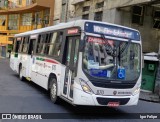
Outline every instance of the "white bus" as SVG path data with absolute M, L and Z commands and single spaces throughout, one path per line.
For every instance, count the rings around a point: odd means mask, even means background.
M 118 25 L 101 22 L 86 20 L 78 20 L 72 22 L 64 23 L 53 26 L 31 31 L 15 35 L 14 46 L 13 52 L 11 53 L 10 66 L 13 70 L 19 74 L 20 80 L 24 80 L 24 78 L 31 81 L 49 91 L 51 99 L 54 103 L 58 103 L 59 97 L 74 105 L 108 106 L 116 107 L 117 106 L 124 106 L 137 105 L 140 91 L 142 69 L 142 56 L 141 39 L 140 34 L 137 30 Z

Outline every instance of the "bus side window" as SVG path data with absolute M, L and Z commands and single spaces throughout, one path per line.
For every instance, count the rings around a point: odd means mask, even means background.
M 23 53 L 27 53 L 29 45 L 29 38 L 28 37 L 24 37 L 23 39 L 22 50 Z
M 39 50 L 40 44 L 41 35 L 39 35 L 38 38 L 36 50 L 36 53 L 38 53 L 40 49 Z
M 14 38 L 13 45 L 14 43 L 13 48 L 13 50 L 11 51 L 15 52 L 16 44 L 16 40 L 18 39 Z
M 62 44 L 63 34 L 64 33 L 58 33 L 58 34 L 55 44 L 54 52 L 54 56 L 59 56 L 60 54 Z
M 48 55 L 50 44 L 52 34 L 51 33 L 47 33 L 49 34 L 46 34 L 45 42 L 45 46 L 44 53 L 46 55 Z
M 15 51 L 17 53 L 19 49 L 20 45 L 20 41 L 17 40 L 16 42 L 16 46 Z
M 45 46 L 46 38 L 46 34 L 45 34 L 41 36 L 41 49 L 40 54 L 44 55 L 42 54 L 44 54 Z
M 49 56 L 53 56 L 54 54 L 55 44 L 58 37 L 58 33 L 56 32 L 55 31 L 52 35 L 51 39 L 50 40 L 49 49 L 48 54 Z
M 19 52 L 19 51 L 21 47 L 21 42 L 23 42 L 19 39 L 20 40 L 15 39 L 15 49 L 14 50 L 16 53 Z
M 43 54 L 45 45 L 45 35 L 43 34 L 44 35 L 39 35 L 37 44 L 36 53 L 39 54 Z

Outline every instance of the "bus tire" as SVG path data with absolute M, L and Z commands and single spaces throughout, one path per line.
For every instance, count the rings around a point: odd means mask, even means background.
M 49 93 L 50 91 L 50 97 L 51 101 L 55 104 L 57 104 L 59 100 L 59 97 L 57 95 L 58 90 L 57 92 L 58 87 L 57 84 L 57 80 L 56 79 L 51 77 L 50 80 L 50 88 Z
M 22 65 L 20 65 L 19 68 L 19 79 L 22 81 L 24 81 L 25 78 L 23 77 L 22 70 Z

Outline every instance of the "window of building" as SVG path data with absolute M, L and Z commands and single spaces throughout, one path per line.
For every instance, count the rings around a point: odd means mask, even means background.
M 42 21 L 41 22 L 42 18 L 42 12 L 37 12 L 35 13 L 37 22 L 38 23 L 35 23 L 40 25 Z
M 6 15 L 0 15 L 0 26 L 5 26 L 6 22 Z
M 9 18 L 8 29 L 11 30 L 17 30 L 18 28 L 18 22 L 19 18 L 18 20 L 19 15 L 17 14 L 12 14 L 8 16 L 10 17 Z
M 90 6 L 85 6 L 84 8 L 83 6 L 82 12 L 85 12 L 90 10 Z
M 104 6 L 104 1 L 98 3 L 96 3 L 96 7 L 95 8 L 97 9 L 105 7 Z
M 140 25 L 143 25 L 144 13 L 144 6 L 133 6 L 132 20 L 132 23 Z
M 89 14 L 84 14 L 86 15 L 82 15 L 82 19 L 88 20 L 89 18 Z
M 45 25 L 46 27 L 49 23 L 50 11 L 50 9 L 46 9 L 44 12 L 44 18 L 43 22 Z
M 154 18 L 153 22 L 154 20 L 153 27 L 153 28 L 158 29 L 160 29 L 160 10 L 156 10 L 154 13 L 153 20 Z
M 21 25 L 31 25 L 32 23 L 32 14 L 30 13 L 25 13 L 27 14 L 22 14 Z
M 0 8 L 4 8 L 5 6 L 5 1 L 4 0 L 0 0 Z
M 18 0 L 18 4 L 21 5 L 22 5 L 22 0 Z
M 31 5 L 32 1 L 33 0 L 26 0 L 26 5 Z
M 99 12 L 95 12 L 94 20 L 98 21 L 102 21 L 103 16 L 103 12 L 101 11 Z

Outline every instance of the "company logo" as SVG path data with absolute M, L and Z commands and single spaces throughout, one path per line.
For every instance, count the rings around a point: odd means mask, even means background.
M 116 95 L 117 93 L 117 91 L 113 91 L 113 95 Z
M 2 114 L 2 119 L 11 119 L 11 114 Z

